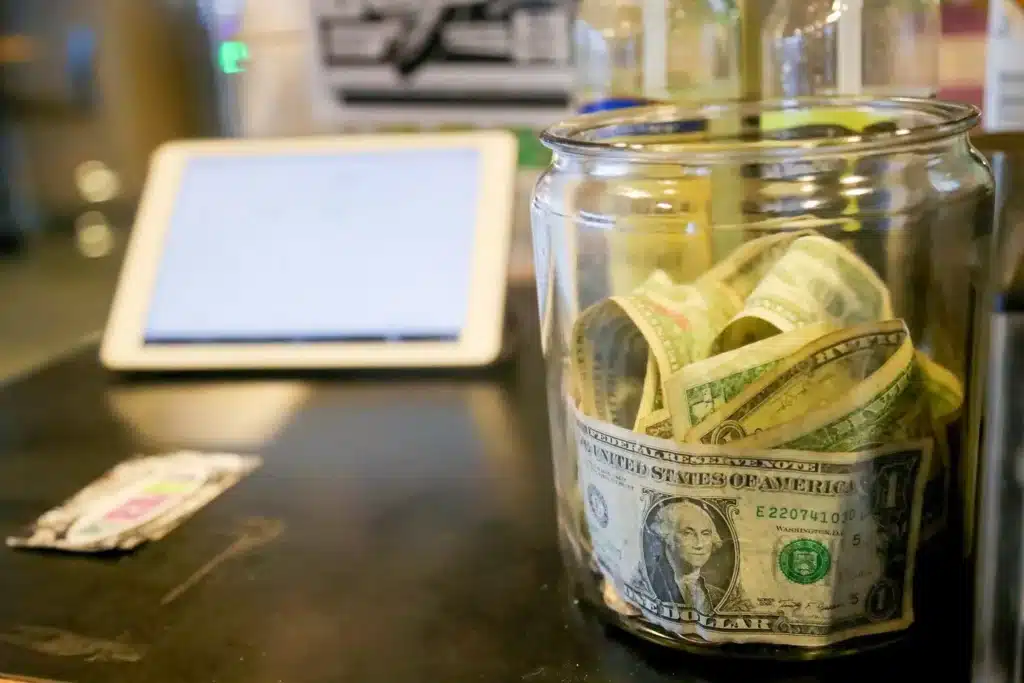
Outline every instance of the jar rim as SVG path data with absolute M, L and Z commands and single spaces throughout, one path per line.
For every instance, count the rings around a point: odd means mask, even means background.
M 734 100 L 713 101 L 699 104 L 659 104 L 581 115 L 550 126 L 540 136 L 541 142 L 556 153 L 584 157 L 599 157 L 644 163 L 734 163 L 745 159 L 790 158 L 812 159 L 847 154 L 863 155 L 900 151 L 964 134 L 978 124 L 981 114 L 978 108 L 969 104 L 922 98 L 898 97 L 881 99 L 851 95 L 847 97 L 807 97 L 750 102 Z M 796 139 L 743 139 L 739 123 L 771 113 L 783 115 L 811 111 L 840 113 L 844 111 L 876 116 L 908 114 L 931 116 L 934 122 L 888 130 L 837 136 L 813 135 Z M 608 139 L 649 134 L 677 134 L 707 130 L 713 122 L 730 125 L 738 132 L 713 134 L 702 139 L 671 142 L 613 142 Z

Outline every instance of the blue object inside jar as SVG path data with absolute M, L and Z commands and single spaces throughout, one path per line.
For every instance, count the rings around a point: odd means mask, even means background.
M 578 114 L 588 114 L 603 111 L 608 111 L 627 108 L 637 106 L 642 106 L 657 103 L 654 101 L 641 98 L 608 98 L 589 103 L 582 106 L 578 109 Z

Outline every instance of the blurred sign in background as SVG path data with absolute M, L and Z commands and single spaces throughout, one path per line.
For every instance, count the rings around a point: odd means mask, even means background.
M 387 128 L 502 127 L 542 128 L 566 114 L 573 83 L 571 64 L 571 18 L 575 0 L 273 0 L 202 0 L 218 66 L 224 127 L 229 134 L 251 136 L 287 135 Z
M 572 0 L 341 0 L 313 0 L 315 68 L 329 105 L 322 113 L 329 122 L 419 122 L 429 125 L 544 126 L 564 114 L 571 95 L 572 79 L 570 56 Z

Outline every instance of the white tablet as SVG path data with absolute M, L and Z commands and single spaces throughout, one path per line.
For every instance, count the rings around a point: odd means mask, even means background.
M 501 349 L 517 152 L 515 137 L 502 131 L 447 134 L 382 135 L 292 139 L 179 142 L 166 145 L 154 155 L 101 348 L 102 363 L 115 370 L 156 370 L 432 367 L 477 366 L 494 361 Z

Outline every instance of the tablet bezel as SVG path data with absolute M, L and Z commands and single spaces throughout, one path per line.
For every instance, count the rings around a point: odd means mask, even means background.
M 236 139 L 173 142 L 160 147 L 153 155 L 100 350 L 101 363 L 112 370 L 180 370 L 386 368 L 472 367 L 493 363 L 501 352 L 518 146 L 515 136 L 505 131 L 476 131 L 464 133 L 410 134 L 383 134 L 260 140 Z M 477 213 L 466 325 L 457 341 L 372 343 L 350 342 L 284 343 L 228 343 L 146 344 L 145 329 L 164 244 L 186 164 L 193 159 L 206 156 L 227 157 L 347 153 L 398 150 L 459 149 L 473 148 L 480 152 Z

